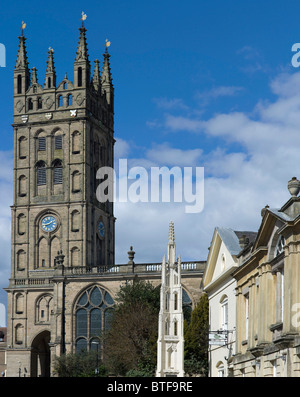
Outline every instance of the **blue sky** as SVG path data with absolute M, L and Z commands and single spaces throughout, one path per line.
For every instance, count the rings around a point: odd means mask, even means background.
M 178 99 L 191 109 L 204 112 L 202 117 L 207 117 L 215 112 L 235 110 L 251 111 L 258 98 L 269 98 L 268 83 L 280 68 L 290 64 L 292 44 L 300 38 L 298 20 L 299 4 L 295 1 L 261 1 L 165 1 L 150 1 L 115 0 L 104 2 L 92 1 L 48 2 L 46 7 L 39 7 L 40 3 L 15 1 L 3 7 L 0 31 L 0 40 L 5 44 L 7 51 L 7 68 L 1 70 L 0 78 L 3 95 L 0 103 L 4 116 L 0 122 L 1 130 L 5 135 L 3 150 L 12 147 L 12 134 L 9 126 L 12 121 L 12 72 L 15 60 L 21 21 L 28 23 L 25 32 L 30 65 L 38 68 L 39 81 L 43 84 L 46 64 L 47 50 L 50 45 L 54 48 L 58 80 L 63 79 L 66 70 L 73 80 L 73 63 L 78 37 L 78 29 L 82 9 L 89 16 L 86 22 L 90 57 L 92 61 L 102 55 L 105 38 L 111 39 L 112 68 L 116 92 L 116 135 L 132 139 L 136 145 L 150 145 L 169 132 L 162 128 L 148 129 L 146 123 L 161 119 L 167 109 L 160 107 L 155 99 Z M 219 86 L 239 87 L 235 95 L 211 97 L 210 101 L 200 101 L 202 95 Z M 194 139 L 177 136 L 176 140 L 186 149 L 194 144 Z M 213 145 L 208 139 L 204 144 Z M 180 107 L 176 110 L 182 112 Z
M 206 260 L 214 226 L 232 227 L 237 230 L 257 230 L 260 222 L 260 209 L 267 204 L 280 207 L 289 197 L 286 187 L 288 180 L 294 176 L 300 177 L 298 148 L 300 131 L 300 85 L 299 70 L 291 67 L 292 45 L 300 40 L 299 14 L 300 4 L 296 1 L 218 0 L 202 1 L 190 0 L 112 1 L 60 2 L 54 0 L 41 7 L 41 2 L 27 1 L 15 1 L 1 6 L 0 42 L 6 46 L 6 68 L 0 68 L 0 81 L 2 93 L 0 100 L 0 129 L 1 133 L 0 162 L 5 165 L 0 171 L 0 185 L 2 192 L 0 204 L 0 245 L 4 253 L 0 265 L 1 285 L 6 286 L 9 275 L 9 237 L 8 233 L 12 186 L 12 170 L 13 131 L 11 126 L 13 110 L 13 69 L 15 64 L 22 19 L 28 24 L 25 30 L 30 67 L 38 68 L 38 80 L 43 85 L 48 46 L 53 47 L 58 82 L 63 80 L 65 71 L 73 81 L 73 64 L 78 41 L 81 12 L 87 13 L 86 27 L 90 60 L 101 59 L 106 37 L 111 41 L 111 64 L 115 89 L 115 129 L 117 157 L 127 157 L 134 165 L 205 166 L 205 211 L 195 215 L 186 215 L 180 206 L 141 204 L 116 205 L 117 233 L 116 261 L 121 264 L 127 261 L 127 252 L 130 245 L 134 246 L 137 262 L 159 262 L 166 250 L 169 220 L 174 220 L 177 246 L 183 260 Z

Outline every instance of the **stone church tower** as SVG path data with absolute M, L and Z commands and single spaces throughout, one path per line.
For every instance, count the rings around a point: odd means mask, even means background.
M 182 306 L 181 264 L 180 256 L 176 261 L 176 249 L 174 229 L 174 225 L 171 221 L 169 229 L 168 258 L 164 256 L 162 265 L 160 306 L 157 351 L 157 368 L 156 377 L 184 377 L 184 341 L 183 326 L 184 322 Z
M 69 313 L 73 307 L 66 297 L 74 290 L 72 282 L 75 273 L 93 273 L 95 268 L 103 266 L 110 267 L 114 266 L 114 237 L 115 220 L 113 212 L 113 203 L 100 203 L 96 197 L 97 180 L 96 173 L 101 166 L 113 167 L 114 157 L 114 91 L 107 48 L 104 54 L 103 66 L 100 72 L 99 60 L 95 60 L 92 74 L 86 39 L 86 28 L 82 25 L 79 30 L 80 34 L 74 65 L 74 82 L 70 81 L 66 74 L 61 82 L 57 84 L 53 49 L 49 48 L 46 71 L 43 86 L 38 81 L 36 68 L 29 69 L 24 35 L 19 36 L 19 46 L 14 74 L 14 200 L 12 208 L 11 276 L 8 291 L 8 341 L 7 360 L 8 376 L 18 376 L 21 370 L 23 376 L 50 376 L 50 357 L 65 351 L 76 342 L 72 333 L 74 323 Z M 102 293 L 104 298 L 105 291 L 96 289 L 93 296 Z M 77 289 L 86 286 L 80 278 L 81 284 L 77 281 Z M 92 290 L 87 298 L 92 300 Z M 107 293 L 107 305 L 111 301 Z

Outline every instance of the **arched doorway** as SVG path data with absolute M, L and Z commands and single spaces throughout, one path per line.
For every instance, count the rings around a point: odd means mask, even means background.
M 32 343 L 31 350 L 31 377 L 50 377 L 50 350 L 49 346 L 50 338 L 50 331 L 43 331 L 35 337 Z

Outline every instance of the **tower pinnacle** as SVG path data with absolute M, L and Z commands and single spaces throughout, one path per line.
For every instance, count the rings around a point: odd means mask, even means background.
M 16 65 L 15 69 L 26 69 L 28 68 L 28 64 L 26 48 L 25 42 L 26 40 L 25 36 L 23 34 L 23 29 L 22 32 L 21 36 L 19 36 L 19 45 L 17 57 Z
M 76 56 L 75 60 L 76 62 L 81 61 L 87 61 L 89 60 L 88 55 L 87 45 L 86 36 L 86 29 L 83 25 L 79 28 L 80 34 Z
M 93 78 L 93 84 L 96 91 L 98 91 L 100 89 L 101 83 L 101 79 L 99 65 L 99 60 L 97 59 L 94 61 L 95 65 L 95 66 Z
M 111 105 L 113 107 L 114 90 L 113 88 L 111 72 L 109 58 L 110 58 L 110 54 L 108 52 L 108 48 L 110 44 L 109 45 L 107 44 L 111 42 L 106 41 L 106 49 L 104 55 L 103 53 L 104 59 L 104 60 L 102 72 L 101 76 L 102 94 L 106 94 L 107 103 Z

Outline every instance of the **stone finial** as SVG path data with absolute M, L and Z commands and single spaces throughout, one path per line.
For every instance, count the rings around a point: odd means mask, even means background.
M 300 189 L 300 181 L 295 177 L 293 177 L 288 183 L 288 189 L 292 197 L 297 197 L 299 193 Z
M 261 211 L 261 216 L 263 217 L 264 216 L 266 211 L 269 207 L 269 205 L 266 205 Z
M 56 266 L 59 267 L 63 267 L 65 255 L 63 255 L 63 251 L 61 250 L 62 251 L 58 251 L 57 254 L 56 259 L 55 257 L 56 261 Z
M 32 70 L 32 84 L 37 84 L 37 71 L 36 67 L 33 67 Z
M 128 252 L 128 260 L 129 258 L 128 264 L 130 265 L 134 265 L 134 261 L 133 261 L 135 253 L 135 251 L 133 251 L 133 247 L 131 246 L 130 245 L 130 250 Z

